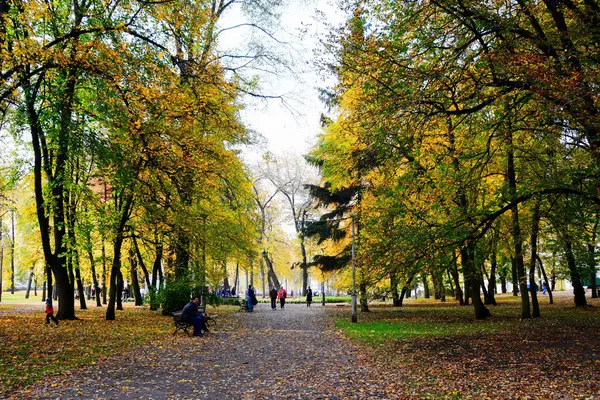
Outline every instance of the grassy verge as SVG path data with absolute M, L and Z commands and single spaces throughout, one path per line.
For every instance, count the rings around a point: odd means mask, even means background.
M 407 301 L 402 309 L 379 305 L 371 307 L 371 312 L 359 313 L 356 325 L 350 322 L 350 309 L 328 309 L 336 326 L 357 344 L 359 357 L 365 357 L 362 362 L 376 366 L 377 373 L 374 378 L 395 397 L 408 398 L 455 399 L 509 398 L 598 398 L 600 383 L 595 378 L 600 372 L 600 300 L 588 298 L 589 306 L 581 308 L 574 307 L 572 296 L 564 295 L 555 297 L 555 304 L 550 305 L 547 298 L 541 298 L 541 318 L 520 320 L 520 299 L 508 295 L 498 296 L 498 305 L 489 307 L 493 316 L 484 321 L 475 321 L 472 307 L 462 307 L 452 302 L 442 303 L 431 300 Z
M 38 306 L 6 304 L 0 303 L 0 399 L 18 388 L 80 366 L 94 364 L 101 360 L 151 342 L 163 340 L 170 337 L 174 330 L 172 318 L 163 316 L 159 312 L 151 311 L 146 307 L 135 307 L 129 303 L 124 304 L 125 310 L 117 312 L 117 319 L 113 321 L 105 321 L 105 307 L 101 308 L 91 307 L 87 310 L 77 310 L 76 314 L 79 320 L 71 321 L 60 321 L 59 326 L 46 325 L 43 304 Z M 223 306 L 218 308 L 214 313 L 221 315 L 234 312 L 234 307 Z

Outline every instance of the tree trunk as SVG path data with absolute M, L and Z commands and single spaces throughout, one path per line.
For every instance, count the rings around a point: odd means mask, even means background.
M 588 250 L 589 264 L 590 270 L 591 292 L 591 298 L 598 298 L 598 293 L 596 281 L 596 277 L 597 273 L 595 257 L 595 245 L 588 242 L 587 246 Z
M 368 305 L 367 288 L 366 282 L 361 277 L 359 285 L 360 302 L 361 308 L 361 312 L 370 312 Z
M 11 209 L 11 223 L 12 227 L 11 232 L 11 245 L 10 249 L 11 261 L 11 294 L 15 294 L 15 237 L 15 226 L 14 209 Z
M 117 276 L 117 290 L 116 305 L 116 309 L 121 311 L 123 310 L 123 306 L 122 301 L 123 303 L 124 285 L 124 279 L 121 270 L 119 270 Z
M 33 276 L 34 276 L 33 267 L 32 268 L 29 275 L 27 287 L 25 298 L 28 299 L 30 295 L 31 288 Z
M 475 242 L 469 241 L 464 248 L 461 249 L 461 262 L 463 266 L 463 271 L 468 274 L 469 287 L 470 295 L 474 309 L 475 317 L 478 320 L 482 320 L 492 315 L 482 302 L 480 295 L 481 280 L 478 271 L 475 266 Z
M 307 256 L 304 241 L 305 239 L 303 234 L 299 234 L 300 238 L 300 246 L 302 258 L 302 263 L 301 267 L 302 273 L 302 296 L 306 296 L 308 284 L 308 269 Z
M 537 245 L 539 229 L 540 215 L 540 200 L 538 197 L 534 205 L 532 219 L 532 226 L 530 243 L 531 249 L 531 255 L 529 271 L 529 279 L 531 291 L 532 315 L 533 318 L 540 318 L 540 309 L 537 294 L 537 286 L 535 272 L 535 267 L 537 259 Z
M 108 292 L 106 285 L 106 247 L 104 244 L 104 237 L 102 237 L 102 304 L 106 304 L 106 296 Z
M 236 266 L 235 273 L 234 282 L 232 290 L 232 296 L 235 296 L 237 293 L 238 295 L 239 286 L 238 288 L 239 278 L 239 263 L 236 262 Z
M 565 255 L 566 255 L 568 267 L 570 274 L 571 281 L 573 286 L 574 300 L 576 307 L 581 307 L 586 306 L 587 302 L 585 296 L 585 292 L 575 260 L 572 250 L 572 244 L 569 238 L 564 240 Z
M 450 272 L 455 285 L 455 290 L 456 298 L 459 302 L 460 306 L 466 304 L 464 303 L 463 292 L 460 283 L 458 269 L 456 261 L 453 254 L 453 260 L 450 267 Z
M 422 282 L 424 286 L 424 298 L 429 299 L 430 297 L 429 285 L 428 284 L 427 276 L 428 275 L 424 274 L 422 276 Z
M 123 241 L 123 237 L 126 224 L 129 219 L 131 208 L 133 205 L 133 194 L 127 194 L 121 203 L 119 224 L 117 227 L 113 244 L 113 259 L 110 277 L 110 286 L 109 301 L 106 314 L 106 320 L 115 320 L 115 302 L 120 304 L 119 310 L 123 309 L 120 303 L 121 294 L 118 287 L 120 283 L 122 291 L 121 259 L 121 253 Z M 117 300 L 117 291 L 119 295 Z
M 519 290 L 518 276 L 516 267 L 516 263 L 514 257 L 511 257 L 511 274 L 512 272 L 513 295 L 514 297 L 518 296 Z
M 516 204 L 511 208 L 512 216 L 512 225 L 511 223 L 515 260 L 515 264 L 521 295 L 521 319 L 527 319 L 531 318 L 531 313 L 529 297 L 527 291 L 526 274 L 524 265 L 522 245 L 522 238 L 519 219 L 518 205 Z M 516 175 L 514 159 L 513 137 L 511 132 L 507 132 L 506 136 L 507 144 L 507 175 L 506 175 L 510 196 L 510 200 L 516 200 Z
M 223 283 L 223 287 L 224 291 L 230 290 L 230 286 L 228 278 L 227 265 L 227 261 L 223 259 L 222 264 L 223 272 L 224 276 Z M 264 291 L 265 293 L 264 286 L 264 282 L 263 285 L 263 298 L 264 296 Z
M 142 306 L 143 302 L 140 290 L 139 280 L 137 270 L 137 263 L 135 251 L 133 247 L 130 247 L 129 252 L 130 271 L 131 277 L 131 284 L 130 286 L 132 290 L 135 301 L 135 306 Z
M 267 252 L 263 249 L 262 254 L 263 258 L 267 266 L 268 273 L 272 281 L 275 286 L 276 290 L 279 290 L 280 286 L 280 283 L 274 271 L 273 265 L 269 257 Z
M 595 253 L 595 249 L 597 234 L 597 230 L 600 220 L 600 215 L 596 214 L 595 222 L 592 228 L 592 233 L 590 243 L 587 244 L 588 252 L 590 273 L 591 287 L 591 298 L 598 298 L 598 293 L 596 281 L 597 271 L 596 266 Z
M 488 280 L 488 294 L 486 298 L 486 304 L 497 305 L 495 298 L 496 284 L 497 257 L 497 239 L 494 234 L 492 241 L 492 246 L 490 258 L 490 274 Z
M 542 261 L 538 253 L 537 258 L 538 262 L 544 278 L 549 297 L 549 300 L 550 304 L 553 304 L 553 296 L 552 291 L 553 293 L 553 288 L 550 284 L 547 277 Z
M 42 294 L 42 301 L 45 301 L 46 297 L 46 293 L 47 281 L 45 280 L 43 281 Z
M 161 270 L 161 265 L 163 250 L 163 245 L 157 239 L 155 259 L 153 264 L 152 281 L 149 289 L 150 301 L 150 310 L 158 310 L 159 305 L 157 301 L 157 280 Z
M 102 306 L 100 296 L 100 288 L 98 282 L 95 266 L 95 261 L 92 250 L 91 236 L 86 234 L 86 244 L 87 252 L 89 260 L 94 290 L 94 294 L 97 308 Z
M 397 307 L 399 303 L 399 298 L 398 287 L 399 279 L 395 273 L 394 272 L 390 272 L 390 285 L 392 297 L 392 303 L 394 307 Z
M 403 305 L 403 300 L 409 290 L 409 288 L 412 282 L 413 278 L 414 277 L 410 277 L 406 282 L 403 287 L 401 291 L 398 307 L 402 307 Z
M 85 297 L 84 285 L 83 284 L 81 277 L 79 265 L 79 261 L 78 250 L 73 250 L 75 251 L 74 255 L 76 279 L 78 292 L 79 293 L 80 303 L 80 309 L 87 309 Z

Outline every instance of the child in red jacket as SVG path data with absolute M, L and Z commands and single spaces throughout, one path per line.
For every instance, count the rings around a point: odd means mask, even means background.
M 58 319 L 52 314 L 54 314 L 54 310 L 52 304 L 51 298 L 47 298 L 46 301 L 46 305 L 45 309 L 46 315 L 46 324 L 49 324 L 50 318 L 54 321 L 57 326 L 59 322 Z

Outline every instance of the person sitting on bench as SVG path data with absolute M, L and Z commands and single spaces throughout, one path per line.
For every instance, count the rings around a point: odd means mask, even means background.
M 202 336 L 202 331 L 209 332 L 208 328 L 206 326 L 206 322 L 202 314 L 203 313 L 198 312 L 199 298 L 194 298 L 184 307 L 181 316 L 181 320 L 193 324 L 194 328 L 194 336 Z

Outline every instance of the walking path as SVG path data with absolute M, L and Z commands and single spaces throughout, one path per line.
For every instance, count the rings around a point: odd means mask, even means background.
M 325 310 L 318 305 L 308 308 L 303 305 L 287 304 L 284 310 L 271 310 L 268 304 L 261 304 L 251 313 L 236 313 L 221 321 L 218 329 L 200 338 L 190 338 L 180 335 L 159 345 L 143 347 L 125 355 L 67 374 L 57 386 L 55 381 L 39 384 L 30 395 L 36 398 L 56 398 L 167 399 L 336 399 L 389 398 L 379 386 L 369 385 L 370 373 L 365 363 L 357 359 L 354 346 L 332 329 Z

